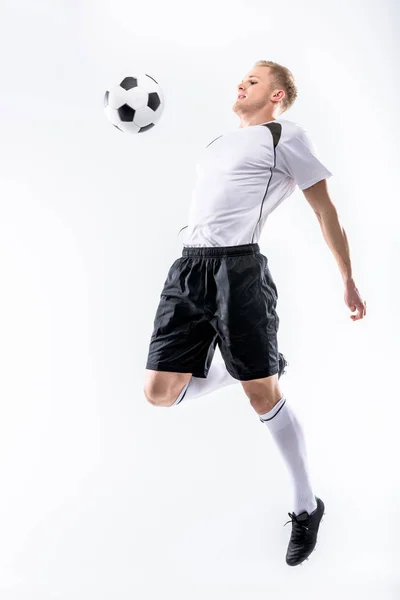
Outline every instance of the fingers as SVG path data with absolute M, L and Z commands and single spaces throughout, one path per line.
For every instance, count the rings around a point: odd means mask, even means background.
M 362 319 L 366 314 L 366 302 L 362 302 L 362 303 L 356 306 L 350 308 L 353 310 L 353 311 L 357 309 L 357 314 L 355 315 L 351 315 L 351 319 L 354 321 Z

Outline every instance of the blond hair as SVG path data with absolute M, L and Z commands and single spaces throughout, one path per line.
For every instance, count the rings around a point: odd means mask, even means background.
M 270 73 L 272 77 L 271 90 L 277 88 L 285 90 L 285 96 L 281 102 L 282 109 L 280 113 L 287 111 L 293 104 L 297 97 L 298 92 L 293 75 L 288 68 L 272 61 L 261 60 L 252 65 L 255 67 L 262 66 L 270 68 Z

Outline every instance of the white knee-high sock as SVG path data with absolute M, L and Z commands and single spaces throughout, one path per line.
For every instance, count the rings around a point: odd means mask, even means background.
M 293 512 L 297 515 L 304 511 L 310 513 L 316 509 L 317 505 L 311 485 L 307 461 L 307 455 L 303 429 L 298 419 L 286 401 L 285 395 L 273 408 L 273 409 L 263 415 L 259 415 L 261 421 L 267 425 L 286 463 L 292 478 L 294 489 L 294 508 Z
M 224 361 L 217 358 L 211 364 L 207 377 L 205 378 L 192 377 L 182 390 L 177 399 L 172 406 L 179 404 L 182 401 L 206 395 L 220 388 L 230 385 L 239 383 L 239 381 L 231 376 L 227 370 Z

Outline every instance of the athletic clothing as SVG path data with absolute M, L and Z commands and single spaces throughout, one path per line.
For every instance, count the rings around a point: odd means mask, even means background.
M 208 144 L 200 156 L 196 166 L 197 177 L 189 212 L 189 224 L 181 230 L 180 238 L 184 246 L 233 246 L 258 242 L 268 215 L 295 191 L 296 185 L 303 190 L 332 174 L 317 157 L 317 150 L 305 130 L 293 122 L 283 119 L 236 129 L 220 136 Z
M 260 251 L 258 244 L 228 247 L 183 248 L 182 256 L 174 262 L 170 269 L 162 291 L 154 322 L 154 328 L 151 338 L 146 368 L 152 370 L 191 373 L 196 377 L 207 377 L 216 346 L 218 345 L 228 371 L 234 378 L 244 381 L 278 374 L 278 348 L 277 337 L 279 318 L 276 312 L 278 293 L 270 272 L 267 259 Z
M 164 284 L 154 322 L 146 368 L 154 370 L 187 373 L 203 378 L 207 377 L 217 343 L 229 374 L 242 381 L 267 377 L 278 373 L 278 351 L 277 336 L 279 320 L 276 310 L 277 290 L 268 267 L 268 260 L 261 252 L 257 243 L 268 215 L 286 198 L 291 195 L 297 184 L 302 190 L 333 174 L 319 160 L 315 149 L 306 132 L 295 123 L 282 119 L 237 129 L 215 139 L 207 146 L 197 165 L 198 178 L 194 189 L 182 256 L 173 263 Z
M 310 514 L 317 508 L 317 504 L 311 484 L 303 426 L 293 410 L 286 400 L 284 395 L 279 402 L 268 412 L 259 416 L 260 421 L 268 427 L 292 477 L 294 512 L 298 515 L 305 511 Z

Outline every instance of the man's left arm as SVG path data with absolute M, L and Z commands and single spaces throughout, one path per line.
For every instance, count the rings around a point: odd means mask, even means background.
M 327 180 L 324 179 L 303 191 L 304 196 L 314 211 L 320 224 L 323 235 L 326 242 L 333 254 L 339 267 L 341 275 L 345 285 L 345 301 L 348 307 L 353 311 L 358 310 L 357 314 L 350 317 L 354 320 L 362 319 L 366 312 L 366 304 L 362 300 L 357 289 L 353 278 L 349 246 L 346 234 L 343 227 L 340 223 L 337 211 L 329 195 L 327 187 Z

